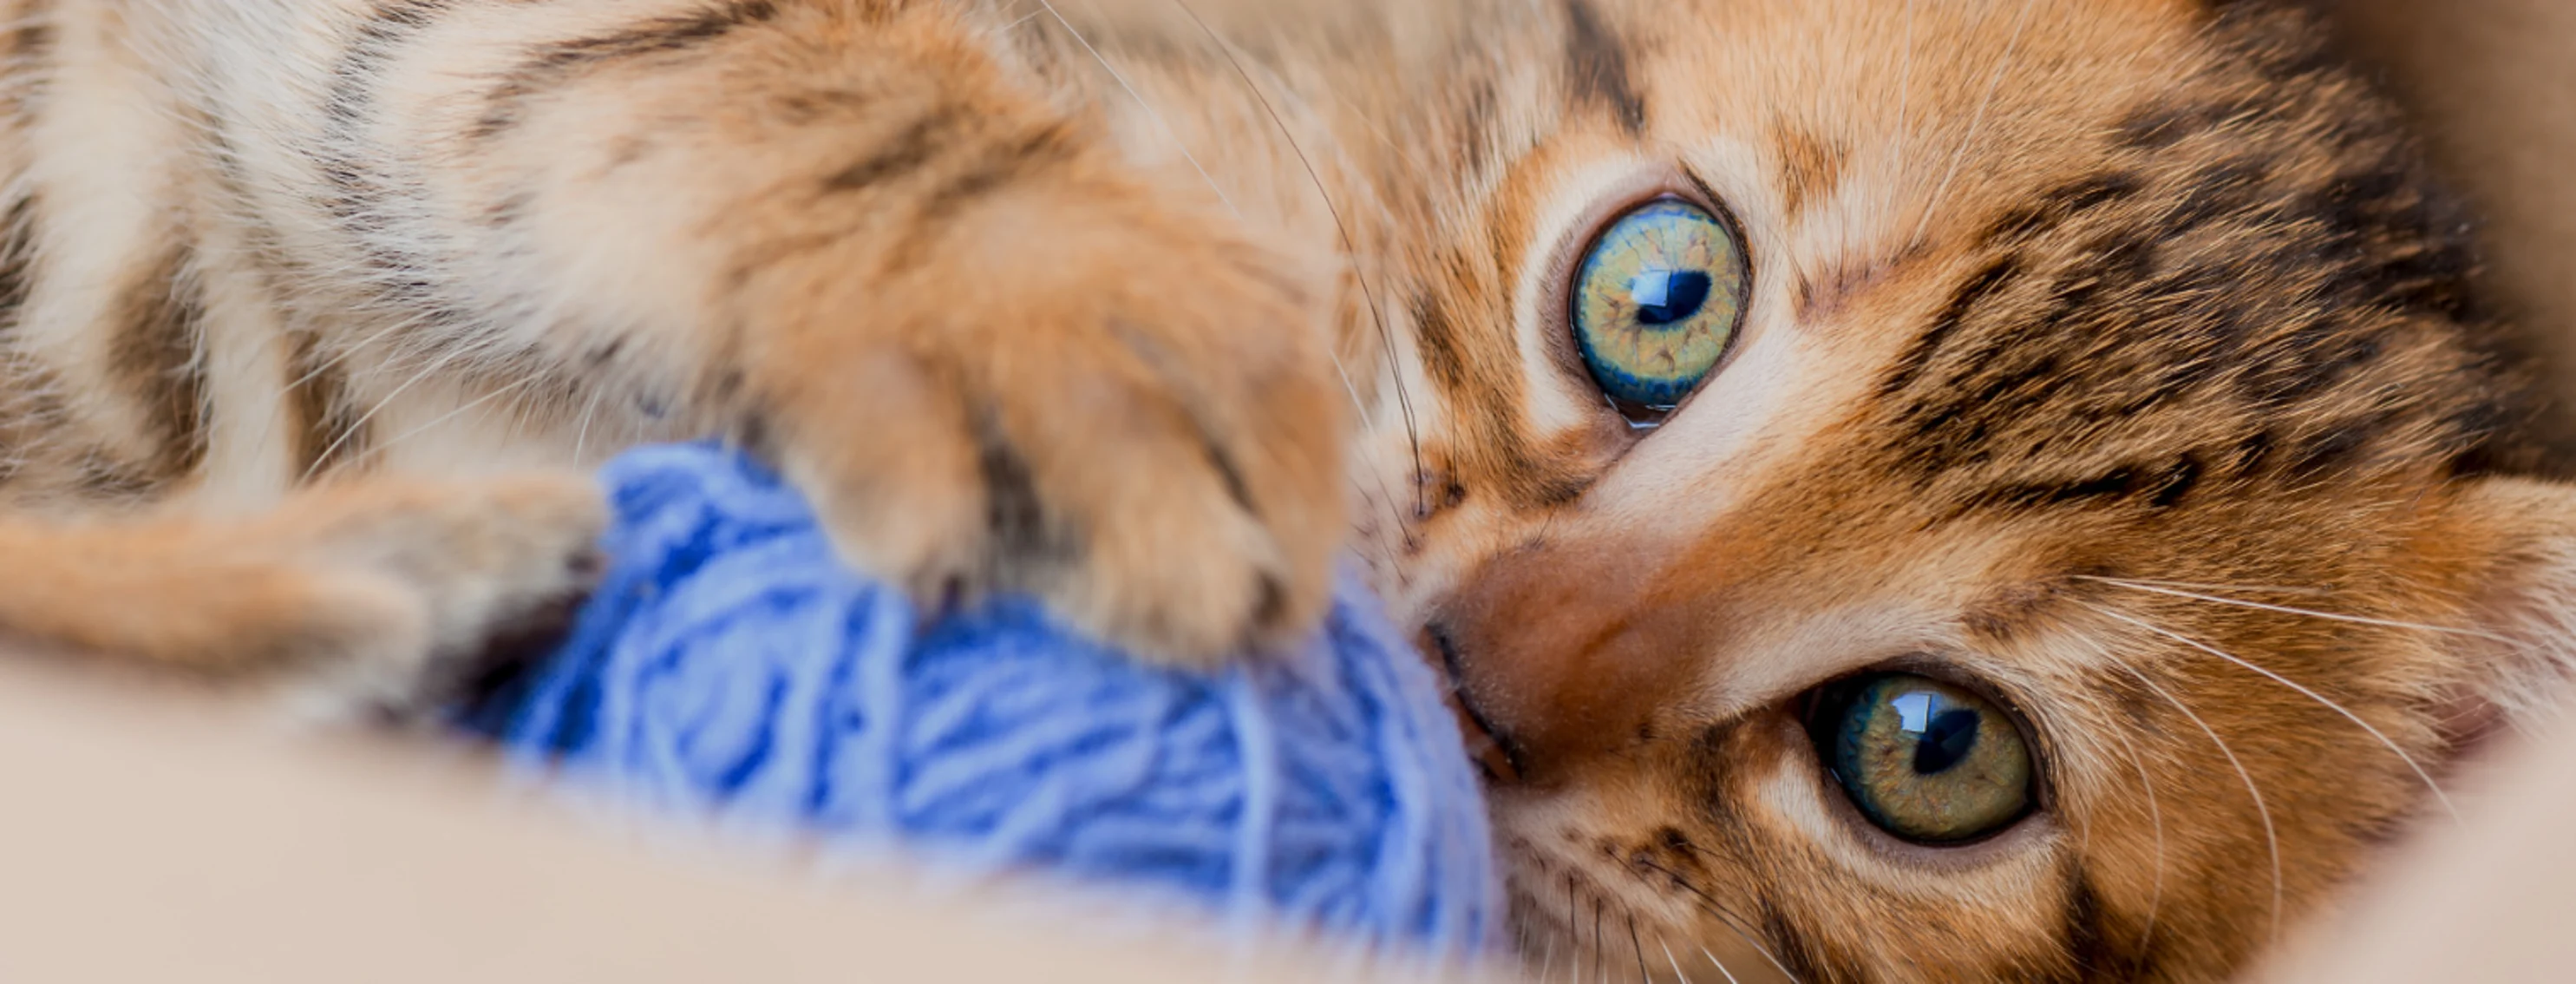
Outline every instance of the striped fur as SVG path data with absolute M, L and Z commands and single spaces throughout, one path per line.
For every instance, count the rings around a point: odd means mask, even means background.
M 719 432 L 774 460 L 815 498 L 847 555 L 939 604 L 994 590 L 1036 591 L 1083 625 L 1164 658 L 1203 661 L 1291 635 L 1313 619 L 1342 533 L 1496 743 L 1495 801 L 1526 955 L 1593 977 L 1855 981 L 2220 979 L 2311 911 L 2437 799 L 2424 789 L 2483 722 L 2546 716 L 2575 640 L 2576 516 L 2567 489 L 2522 474 L 2520 383 L 2476 288 L 2464 220 L 2420 171 L 2389 110 L 2316 46 L 2314 24 L 2264 4 L 2167 0 L 1302 0 L 229 0 L 219 3 L 11 0 L 0 160 L 0 457 L 2 630 L 32 649 L 80 651 L 357 705 L 420 706 L 471 671 L 481 643 L 581 588 L 598 507 L 578 482 L 510 474 L 580 467 L 633 442 Z M 1997 839 L 1945 851 L 1894 843 L 1846 808 L 1799 731 L 1805 693 L 1862 668 L 1924 664 L 1978 683 L 2026 715 L 2047 777 L 2044 809 Z M 1632 427 L 1589 383 L 1565 331 L 1565 281 L 1600 222 L 1660 192 L 1721 205 L 1745 232 L 1755 287 L 1743 336 L 1712 382 L 1653 430 Z

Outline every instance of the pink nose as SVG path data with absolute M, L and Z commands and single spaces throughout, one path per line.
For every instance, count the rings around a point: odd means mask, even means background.
M 1457 678 L 1465 713 L 1488 732 L 1510 766 L 1498 779 L 1546 785 L 1586 758 L 1617 750 L 1641 740 L 1657 709 L 1672 701 L 1693 676 L 1702 614 L 1653 586 L 1649 563 L 1622 563 L 1563 548 L 1539 547 L 1498 557 L 1484 564 L 1437 610 L 1429 631 Z

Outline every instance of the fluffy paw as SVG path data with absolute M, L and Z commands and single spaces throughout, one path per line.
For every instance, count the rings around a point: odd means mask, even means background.
M 1309 626 L 1326 606 L 1330 557 L 1344 535 L 1342 475 L 1344 415 L 1315 301 L 1218 220 L 1163 212 L 1142 195 L 1096 190 L 1078 195 L 1027 194 L 953 218 L 919 256 L 885 257 L 899 271 L 860 298 L 826 278 L 777 277 L 764 299 L 788 326 L 753 342 L 754 430 L 788 475 L 811 495 L 845 555 L 867 569 L 900 581 L 928 605 L 1003 589 L 1038 594 L 1080 627 L 1157 659 L 1201 664 L 1268 645 Z

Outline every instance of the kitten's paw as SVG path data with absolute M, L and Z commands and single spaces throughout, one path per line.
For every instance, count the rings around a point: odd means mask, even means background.
M 928 606 L 1002 589 L 1036 593 L 1081 628 L 1160 660 L 1201 664 L 1280 641 L 1318 619 L 1327 599 L 1330 557 L 1344 536 L 1342 473 L 1344 415 L 1315 301 L 1219 224 L 1113 200 L 1062 205 L 1031 199 L 1012 209 L 959 217 L 935 249 L 958 260 L 923 259 L 864 304 L 821 285 L 788 298 L 805 330 L 771 337 L 756 359 L 759 440 L 813 499 L 846 557 L 901 582 Z
M 607 516 L 602 492 L 585 476 L 547 475 L 460 482 L 381 480 L 303 493 L 262 523 L 258 532 L 288 551 L 283 575 L 305 587 L 302 610 L 270 626 L 277 638 L 267 641 L 305 653 L 276 683 L 292 712 L 307 719 L 415 721 L 433 715 L 557 637 L 603 569 L 596 545 Z

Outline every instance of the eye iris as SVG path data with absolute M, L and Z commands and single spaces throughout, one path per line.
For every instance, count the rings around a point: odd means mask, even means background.
M 1667 410 L 1696 389 L 1725 353 L 1741 318 L 1748 280 L 1744 255 L 1730 228 L 1708 212 L 1680 200 L 1658 200 L 1632 211 L 1605 231 L 1582 263 L 1573 300 L 1573 327 L 1589 372 L 1606 394 L 1622 403 Z
M 2033 771 L 2027 747 L 2002 711 L 1975 694 L 1926 677 L 1892 672 L 1866 678 L 1829 700 L 1819 721 L 1819 738 L 1836 777 L 1862 813 L 1881 828 L 1906 839 L 1935 844 L 1970 840 L 2000 829 L 2021 817 L 2030 808 Z

